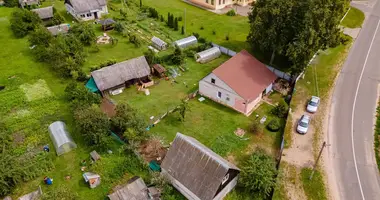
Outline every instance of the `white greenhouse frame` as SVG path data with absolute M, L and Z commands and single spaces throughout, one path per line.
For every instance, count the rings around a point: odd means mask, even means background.
M 53 143 L 56 150 L 57 155 L 59 156 L 72 150 L 76 148 L 77 146 L 74 142 L 66 128 L 66 126 L 64 122 L 60 121 L 56 121 L 50 125 L 48 129 L 49 129 L 50 137 Z
M 217 47 L 214 47 L 210 48 L 201 52 L 196 53 L 195 56 L 196 61 L 200 63 L 206 63 L 221 56 L 221 52 L 219 48 Z
M 185 48 L 192 45 L 197 44 L 197 42 L 198 42 L 196 37 L 195 36 L 192 36 L 178 40 L 174 42 L 174 45 L 180 48 Z
M 151 40 L 152 41 L 152 45 L 159 50 L 165 50 L 167 47 L 167 43 L 160 39 L 160 38 L 153 36 Z

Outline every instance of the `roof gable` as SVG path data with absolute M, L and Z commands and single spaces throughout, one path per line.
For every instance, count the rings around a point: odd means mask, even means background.
M 141 56 L 136 58 L 121 62 L 92 72 L 91 74 L 99 90 L 103 91 L 122 84 L 128 81 L 133 79 L 140 78 L 150 75 L 150 68 L 144 56 Z
M 236 166 L 230 163 L 193 138 L 184 135 L 180 133 L 178 133 L 165 157 L 161 166 L 169 174 L 178 181 L 199 198 L 203 200 L 209 200 L 213 198 L 222 182 L 223 177 L 226 175 L 229 169 L 239 170 Z
M 66 0 L 69 2 L 65 2 L 71 5 L 77 14 L 88 12 L 92 10 L 101 9 L 102 9 L 102 7 L 106 5 L 106 0 Z
M 243 50 L 234 56 L 217 68 L 213 70 L 213 74 L 214 74 L 233 89 L 236 93 L 247 101 L 256 99 L 272 82 L 276 80 L 276 75 L 267 68 L 264 64 L 259 61 L 245 50 Z

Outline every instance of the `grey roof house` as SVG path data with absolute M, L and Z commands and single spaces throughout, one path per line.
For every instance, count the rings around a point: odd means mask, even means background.
M 193 138 L 177 132 L 176 138 L 174 140 L 161 165 L 162 170 L 161 174 L 167 178 L 175 188 L 185 196 L 188 200 L 221 200 L 234 188 L 237 183 L 238 175 L 240 173 L 240 169 L 227 161 Z
M 98 89 L 104 96 L 108 92 L 116 94 L 112 92 L 123 88 L 133 83 L 137 80 L 146 79 L 150 75 L 151 71 L 149 66 L 144 56 L 139 57 L 135 58 L 108 66 L 92 72 L 91 74 Z
M 53 18 L 53 6 L 49 6 L 49 7 L 40 8 L 36 9 L 33 9 L 32 11 L 38 14 L 39 18 L 42 20 L 49 20 Z
M 107 197 L 111 200 L 159 200 L 160 195 L 154 187 L 152 187 L 148 188 L 141 177 L 136 176 L 132 178 L 126 183 L 127 184 L 116 186 L 113 190 L 115 191 L 111 194 Z
M 40 1 L 38 0 L 19 0 L 19 3 L 22 8 L 34 5 L 40 5 Z
M 51 34 L 55 36 L 59 34 L 64 34 L 68 32 L 70 28 L 70 25 L 68 24 L 62 24 L 58 25 L 49 27 L 47 27 L 47 29 Z
M 71 14 L 72 16 L 78 20 L 88 21 L 89 20 L 100 19 L 102 15 L 107 14 L 108 14 L 108 11 L 107 4 L 106 0 L 65 0 L 65 5 L 67 12 Z

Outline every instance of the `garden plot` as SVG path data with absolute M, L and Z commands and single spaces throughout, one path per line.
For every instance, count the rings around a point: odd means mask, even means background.
M 42 99 L 47 97 L 52 96 L 52 94 L 48 86 L 45 81 L 46 80 L 39 79 L 36 83 L 32 84 L 28 84 L 28 83 L 21 85 L 20 87 L 23 91 L 25 94 L 28 101 L 32 101 Z

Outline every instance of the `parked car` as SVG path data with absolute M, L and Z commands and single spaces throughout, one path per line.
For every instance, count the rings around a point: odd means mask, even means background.
M 312 96 L 309 102 L 308 103 L 306 110 L 311 113 L 315 113 L 317 110 L 320 103 L 320 98 L 315 96 Z
M 310 123 L 311 117 L 305 114 L 300 118 L 300 119 L 297 126 L 297 132 L 301 134 L 306 134 L 308 130 Z

